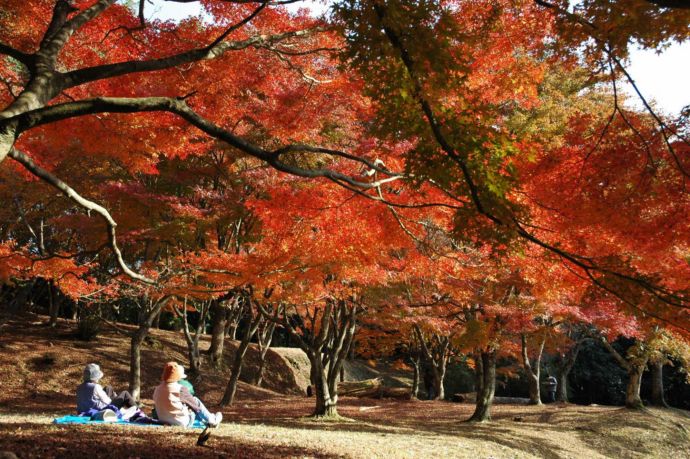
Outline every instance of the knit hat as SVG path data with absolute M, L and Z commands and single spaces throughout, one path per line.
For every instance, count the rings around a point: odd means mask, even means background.
M 83 378 L 84 382 L 97 382 L 104 376 L 98 364 L 91 363 L 86 365 L 83 371 Z
M 187 378 L 183 367 L 175 362 L 169 362 L 165 365 L 162 376 L 162 381 L 168 383 L 173 383 L 185 378 Z

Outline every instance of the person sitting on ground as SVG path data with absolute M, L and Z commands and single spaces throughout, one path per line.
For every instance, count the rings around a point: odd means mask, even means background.
M 181 398 L 189 400 L 187 392 L 192 396 L 196 396 L 195 390 L 192 383 L 187 379 L 186 370 L 183 366 L 182 370 L 183 370 L 184 377 L 177 382 L 182 386 L 181 393 L 184 396 Z M 155 407 L 154 406 L 151 417 L 155 419 L 159 419 L 158 418 Z M 194 408 L 191 409 L 194 410 Z
M 132 396 L 126 391 L 117 394 L 110 385 L 104 388 L 98 382 L 104 377 L 103 373 L 98 365 L 94 363 L 90 363 L 83 369 L 83 383 L 78 386 L 76 391 L 77 399 L 77 412 L 80 414 L 91 414 L 109 408 L 117 410 L 119 409 L 136 407 L 136 403 Z
M 211 427 L 217 427 L 222 420 L 222 413 L 218 412 L 214 414 L 210 413 L 201 401 L 190 393 L 188 388 L 180 384 L 180 380 L 186 378 L 184 368 L 175 362 L 168 362 L 164 367 L 160 384 L 154 390 L 153 399 L 157 416 L 159 420 L 171 425 L 184 426 L 191 426 L 196 419 Z

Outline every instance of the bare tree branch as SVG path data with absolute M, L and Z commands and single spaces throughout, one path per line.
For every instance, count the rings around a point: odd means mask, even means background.
M 115 231 L 117 224 L 109 213 L 107 209 L 81 196 L 71 187 L 48 171 L 40 167 L 29 157 L 23 153 L 13 148 L 8 155 L 18 162 L 34 175 L 59 190 L 69 198 L 88 211 L 93 211 L 99 214 L 105 221 L 108 227 L 108 233 L 110 246 L 117 259 L 117 263 L 125 274 L 134 279 L 153 285 L 155 281 L 135 272 L 128 267 L 117 244 Z

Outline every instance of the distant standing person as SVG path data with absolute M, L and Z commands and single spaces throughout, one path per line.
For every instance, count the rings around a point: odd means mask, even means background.
M 222 413 L 210 413 L 201 401 L 190 393 L 189 389 L 180 383 L 186 376 L 183 367 L 175 362 L 167 362 L 164 368 L 160 384 L 155 388 L 153 399 L 157 416 L 159 420 L 171 425 L 190 427 L 196 419 L 212 427 L 219 425 L 222 420 Z
M 124 408 L 130 408 L 136 406 L 136 402 L 127 390 L 117 394 L 110 385 L 104 388 L 99 383 L 104 375 L 99 366 L 93 363 L 86 365 L 83 371 L 83 383 L 78 386 L 76 391 L 77 399 L 77 412 L 81 414 L 86 413 L 103 410 L 113 405 L 117 409 Z
M 547 397 L 547 403 L 552 403 L 556 401 L 556 393 L 558 384 L 557 379 L 553 376 L 548 376 L 544 384 L 546 389 Z

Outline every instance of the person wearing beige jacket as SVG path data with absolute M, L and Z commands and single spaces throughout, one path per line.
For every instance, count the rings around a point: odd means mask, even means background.
M 161 382 L 154 390 L 153 399 L 157 416 L 159 420 L 171 425 L 184 426 L 191 426 L 196 419 L 209 426 L 214 427 L 218 426 L 222 419 L 222 413 L 211 414 L 200 400 L 192 395 L 187 388 L 180 384 L 180 380 L 186 378 L 184 368 L 175 362 L 167 362 L 164 368 Z

